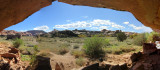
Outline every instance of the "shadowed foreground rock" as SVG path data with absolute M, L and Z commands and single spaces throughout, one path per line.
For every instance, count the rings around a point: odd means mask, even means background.
M 141 53 L 143 53 L 140 57 L 138 53 L 135 55 L 137 55 L 136 58 L 137 56 L 136 61 L 134 57 L 134 60 L 132 61 L 132 65 L 131 70 L 160 70 L 160 60 L 159 62 L 160 56 L 160 52 L 159 54 L 160 50 L 158 49 L 156 49 L 156 45 L 153 43 L 144 43 L 143 48 L 143 52 Z
M 126 63 L 121 65 L 115 65 L 105 64 L 105 67 L 103 67 L 99 66 L 99 63 L 95 63 L 97 64 L 93 64 L 82 69 L 83 70 L 129 70 Z
M 37 58 L 32 67 L 28 69 L 31 70 L 52 70 L 51 67 L 50 62 L 50 58 L 47 57 L 37 56 Z

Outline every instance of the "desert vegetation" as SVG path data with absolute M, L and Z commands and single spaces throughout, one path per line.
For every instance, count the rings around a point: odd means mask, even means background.
M 19 49 L 21 53 L 21 59 L 22 61 L 26 61 L 30 63 L 30 65 L 34 65 L 32 64 L 35 63 L 37 55 L 38 56 L 40 56 L 53 58 L 53 56 L 66 56 L 67 57 L 72 56 L 72 60 L 76 60 L 73 62 L 79 66 L 83 66 L 88 61 L 94 62 L 98 60 L 100 58 L 104 58 L 102 59 L 109 60 L 108 55 L 120 55 L 132 53 L 142 51 L 142 47 L 143 43 L 148 42 L 155 42 L 157 37 L 159 37 L 160 35 L 160 34 L 155 32 L 149 33 L 143 33 L 135 34 L 130 36 L 126 36 L 123 32 L 118 32 L 118 30 L 115 36 L 106 36 L 99 34 L 90 36 L 86 35 L 79 35 L 71 37 L 70 35 L 68 38 L 66 34 L 62 32 L 62 35 L 61 33 L 57 33 L 56 36 L 52 35 L 48 36 L 43 36 L 39 35 L 38 37 L 28 36 L 22 36 L 22 38 L 20 39 L 6 40 L 5 41 L 6 37 L 1 37 L 0 39 L 0 43 L 11 44 L 11 46 L 12 46 Z M 56 37 L 59 36 L 60 34 L 60 37 Z M 72 34 L 71 32 L 70 34 Z M 58 58 L 60 57 L 56 57 Z

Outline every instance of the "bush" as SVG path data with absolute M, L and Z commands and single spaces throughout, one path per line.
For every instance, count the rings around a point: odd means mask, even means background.
M 17 48 L 24 44 L 22 39 L 17 39 L 19 38 L 15 39 L 14 43 L 13 41 L 13 45 L 16 49 Z
M 76 64 L 80 66 L 82 66 L 86 63 L 85 62 L 84 58 L 81 57 L 76 59 Z
M 103 48 L 105 44 L 104 42 L 106 41 L 102 38 L 98 37 L 92 37 L 87 39 L 86 39 L 84 43 L 84 46 L 83 46 L 85 54 L 90 58 L 93 59 L 97 59 L 101 57 L 104 57 L 105 56 L 105 52 L 104 52 Z
M 117 33 L 117 40 L 122 42 L 127 39 L 127 37 L 124 32 L 119 32 L 121 33 Z
M 70 53 L 74 56 L 76 57 L 74 58 L 84 57 L 85 55 L 85 53 L 83 51 L 79 50 L 74 50 Z
M 154 32 L 150 32 L 152 33 L 146 33 L 147 41 L 147 42 L 151 42 L 155 43 L 155 41 L 159 41 L 160 33 Z
M 39 52 L 38 47 L 36 44 L 33 48 L 33 53 L 34 54 L 30 55 L 31 61 L 30 59 L 30 64 L 33 65 L 36 60 L 37 54 Z
M 140 34 L 133 38 L 133 42 L 135 45 L 142 46 L 144 42 L 145 43 L 147 40 L 145 33 L 142 34 Z
M 132 39 L 137 36 L 137 34 L 133 34 L 128 37 Z
M 109 39 L 105 39 L 105 46 L 109 46 L 110 45 L 109 41 L 111 41 Z
M 73 49 L 78 49 L 79 47 L 79 45 L 75 45 L 74 44 Z
M 136 51 L 137 50 L 133 47 L 131 46 L 125 47 L 127 46 L 113 46 L 109 47 L 105 48 L 105 49 L 107 53 L 118 54 L 118 55 L 123 53 L 127 53 L 132 51 Z
M 82 38 L 87 37 L 85 34 L 82 34 L 78 35 L 78 37 Z
M 69 52 L 69 48 L 67 47 L 60 47 L 58 51 L 59 51 L 59 54 L 63 55 Z

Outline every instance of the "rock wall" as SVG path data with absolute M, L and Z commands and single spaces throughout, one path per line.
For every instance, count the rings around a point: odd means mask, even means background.
M 5 28 L 10 27 L 8 26 L 14 25 L 22 21 L 32 14 L 44 7 L 50 5 L 51 5 L 53 0 L 0 0 L 0 31 L 1 31 Z
M 146 26 L 150 27 L 155 30 L 156 30 L 160 29 L 160 0 L 60 0 L 58 1 L 62 2 L 75 5 L 82 5 L 96 7 L 107 8 L 123 11 L 128 11 L 132 13 L 136 18 Z
M 123 11 L 128 11 L 132 13 L 136 18 L 146 26 L 148 26 L 155 30 L 160 30 L 160 0 L 59 0 L 59 2 L 62 2 L 74 5 L 80 5 L 96 7 L 107 8 Z M 53 0 L 0 0 L 0 31 L 12 25 L 14 25 L 22 21 L 35 12 L 46 6 L 51 5 L 51 4 Z

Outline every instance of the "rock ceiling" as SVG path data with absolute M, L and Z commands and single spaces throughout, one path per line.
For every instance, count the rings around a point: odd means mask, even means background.
M 62 2 L 74 5 L 78 5 L 89 6 L 95 7 L 108 8 L 117 10 L 122 11 L 128 11 L 132 13 L 136 18 L 146 26 L 150 27 L 155 30 L 160 30 L 160 0 L 59 0 L 59 2 Z M 22 21 L 37 11 L 44 7 L 51 5 L 53 0 L 0 0 L 0 31 L 8 27 L 16 24 Z

